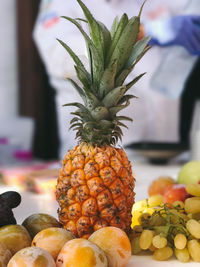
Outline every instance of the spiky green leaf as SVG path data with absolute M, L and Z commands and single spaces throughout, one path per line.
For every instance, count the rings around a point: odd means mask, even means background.
M 136 96 L 132 95 L 125 95 L 119 100 L 118 105 L 120 105 L 126 102 L 130 101 L 130 99 L 134 98 L 138 98 Z
M 115 80 L 117 68 L 117 60 L 116 60 L 106 68 L 103 74 L 102 78 L 100 82 L 99 93 L 100 98 L 104 97 L 109 91 L 115 87 Z
M 115 19 L 114 19 L 112 24 L 110 34 L 111 32 L 111 38 L 113 39 L 115 32 L 116 32 L 119 21 L 119 17 L 117 16 L 116 15 Z
M 127 14 L 123 14 L 117 26 L 117 28 L 112 39 L 112 41 L 109 49 L 108 52 L 106 59 L 106 65 L 108 65 L 112 56 L 113 53 L 116 47 L 125 28 L 128 23 L 128 18 Z
M 111 57 L 110 62 L 113 62 L 113 60 L 118 59 L 117 73 L 121 71 L 122 70 L 130 55 L 133 45 L 135 42 L 137 38 L 139 31 L 139 25 L 140 25 L 138 17 L 135 17 L 131 18 L 126 26 L 115 48 Z
M 67 80 L 71 83 L 78 93 L 86 105 L 86 96 L 83 90 L 75 81 L 70 78 L 67 78 Z
M 116 106 L 116 105 L 120 99 L 121 99 L 124 94 L 126 90 L 126 86 L 122 86 L 115 88 L 106 95 L 102 101 L 103 104 L 107 107 L 109 107 Z
M 99 56 L 100 54 L 103 61 L 104 59 L 104 53 L 103 55 L 104 49 L 104 37 L 101 28 L 98 23 L 89 10 L 86 6 L 81 0 L 77 0 L 77 1 L 82 9 L 84 13 L 84 14 L 87 19 L 89 25 L 91 37 L 94 44 L 98 50 L 99 54 Z
M 76 73 L 78 78 L 84 87 L 88 89 L 86 90 L 92 91 L 92 85 L 91 81 L 86 74 L 82 69 L 83 68 L 81 68 L 77 66 L 75 66 Z
M 128 90 L 136 83 L 146 74 L 146 72 L 141 74 L 135 78 L 130 82 L 126 85 L 127 90 Z
M 104 63 L 102 60 L 102 58 L 97 49 L 89 37 L 83 29 L 81 25 L 74 19 L 73 19 L 69 17 L 63 16 L 61 17 L 71 22 L 72 23 L 79 29 L 83 36 L 88 47 L 89 48 L 91 61 L 92 75 L 94 86 L 96 88 L 98 88 L 100 80 L 102 76 L 104 69 Z
M 144 37 L 144 38 L 136 42 L 136 43 L 133 47 L 131 54 L 127 62 L 126 63 L 125 67 L 128 68 L 133 64 L 136 59 L 137 61 L 137 58 L 141 55 L 145 48 L 148 44 L 151 38 L 152 37 Z

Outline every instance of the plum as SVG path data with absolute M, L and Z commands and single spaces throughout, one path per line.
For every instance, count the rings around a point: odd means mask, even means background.
M 31 239 L 29 234 L 26 229 L 26 228 L 21 225 L 7 225 L 0 228 L 0 242 L 4 243 L 11 252 L 13 256 L 13 254 L 14 254 L 21 249 L 25 247 L 27 247 L 31 245 Z
M 24 220 L 22 224 L 27 230 L 29 233 L 32 239 L 33 239 L 36 234 L 42 230 L 51 227 L 61 227 L 60 223 L 52 216 L 44 213 L 37 213 L 31 215 Z

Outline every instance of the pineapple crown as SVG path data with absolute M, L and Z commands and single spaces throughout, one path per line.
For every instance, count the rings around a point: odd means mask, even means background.
M 77 108 L 74 112 L 70 113 L 74 116 L 71 122 L 71 128 L 77 132 L 76 137 L 80 142 L 84 141 L 96 145 L 103 145 L 105 144 L 112 145 L 116 144 L 119 139 L 122 140 L 123 133 L 121 127 L 128 127 L 121 121 L 132 121 L 130 117 L 118 115 L 118 113 L 130 104 L 130 100 L 136 96 L 126 93 L 145 73 L 143 73 L 135 78 L 126 85 L 125 80 L 138 62 L 149 49 L 148 43 L 151 37 L 146 37 L 137 41 L 140 25 L 140 20 L 143 4 L 138 15 L 129 19 L 127 14 L 123 14 L 119 21 L 118 16 L 114 19 L 110 32 L 102 22 L 96 20 L 86 6 L 81 0 L 77 0 L 86 18 L 84 22 L 88 23 L 90 34 L 88 35 L 83 29 L 80 23 L 80 19 L 75 19 L 65 16 L 61 17 L 73 23 L 79 29 L 85 40 L 87 48 L 90 70 L 88 71 L 78 57 L 68 45 L 61 40 L 57 39 L 73 59 L 77 76 L 82 86 L 80 86 L 73 79 L 68 79 L 82 98 L 84 104 L 76 102 L 63 105 L 66 106 L 73 106 Z

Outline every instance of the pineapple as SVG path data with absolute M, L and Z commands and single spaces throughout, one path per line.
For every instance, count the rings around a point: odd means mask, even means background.
M 57 182 L 56 197 L 60 207 L 58 211 L 59 219 L 64 228 L 72 232 L 75 236 L 79 237 L 88 238 L 95 231 L 102 227 L 109 226 L 114 226 L 120 228 L 128 233 L 130 229 L 131 221 L 131 209 L 134 202 L 134 177 L 132 173 L 131 165 L 123 148 L 116 146 L 118 141 L 122 139 L 122 132 L 121 127 L 127 127 L 122 121 L 132 121 L 132 119 L 117 113 L 127 107 L 134 96 L 126 93 L 144 74 L 144 73 L 135 78 L 130 82 L 126 84 L 125 80 L 136 64 L 149 49 L 148 44 L 150 38 L 146 37 L 138 41 L 137 39 L 140 26 L 140 18 L 142 7 L 138 16 L 135 16 L 129 19 L 124 13 L 119 21 L 116 17 L 113 24 L 110 32 L 104 24 L 96 20 L 86 6 L 81 0 L 77 0 L 86 18 L 83 21 L 88 24 L 90 32 L 89 35 L 84 31 L 78 19 L 73 19 L 69 17 L 62 17 L 72 23 L 79 29 L 85 40 L 87 46 L 90 69 L 88 72 L 81 61 L 69 46 L 60 40 L 58 40 L 74 60 L 77 76 L 80 81 L 81 86 L 72 79 L 69 80 L 80 95 L 84 103 L 68 103 L 64 106 L 73 106 L 77 109 L 71 114 L 75 115 L 71 121 L 71 128 L 77 132 L 78 145 L 67 153 L 64 157 Z

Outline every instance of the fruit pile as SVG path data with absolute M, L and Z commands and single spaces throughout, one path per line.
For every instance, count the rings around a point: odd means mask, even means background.
M 114 227 L 105 227 L 100 229 L 92 234 L 89 239 L 77 238 L 70 232 L 68 230 L 61 228 L 61 224 L 53 217 L 47 214 L 34 214 L 25 219 L 22 225 L 16 224 L 14 217 L 2 210 L 2 216 L 4 224 L 0 228 L 0 267 L 20 267 L 24 266 L 33 267 L 53 267 L 57 266 L 60 267 L 67 266 L 74 267 L 78 266 L 89 267 L 118 267 L 125 266 L 128 262 L 131 256 L 131 246 L 130 241 L 125 232 L 118 228 Z M 0 204 L 7 208 L 17 206 L 21 200 L 21 196 L 16 192 L 7 192 L 1 195 Z
M 200 245 L 199 241 L 200 237 L 200 184 L 188 184 L 185 188 L 188 198 L 185 199 L 185 202 L 181 201 L 176 201 L 172 203 L 164 203 L 164 197 L 160 194 L 151 196 L 148 199 L 139 201 L 134 204 L 132 210 L 132 234 L 131 232 L 130 237 L 132 248 L 132 255 L 138 254 L 142 251 L 152 251 L 154 260 L 163 261 L 169 259 L 174 253 L 179 262 L 187 262 L 191 259 L 196 262 L 200 262 Z

